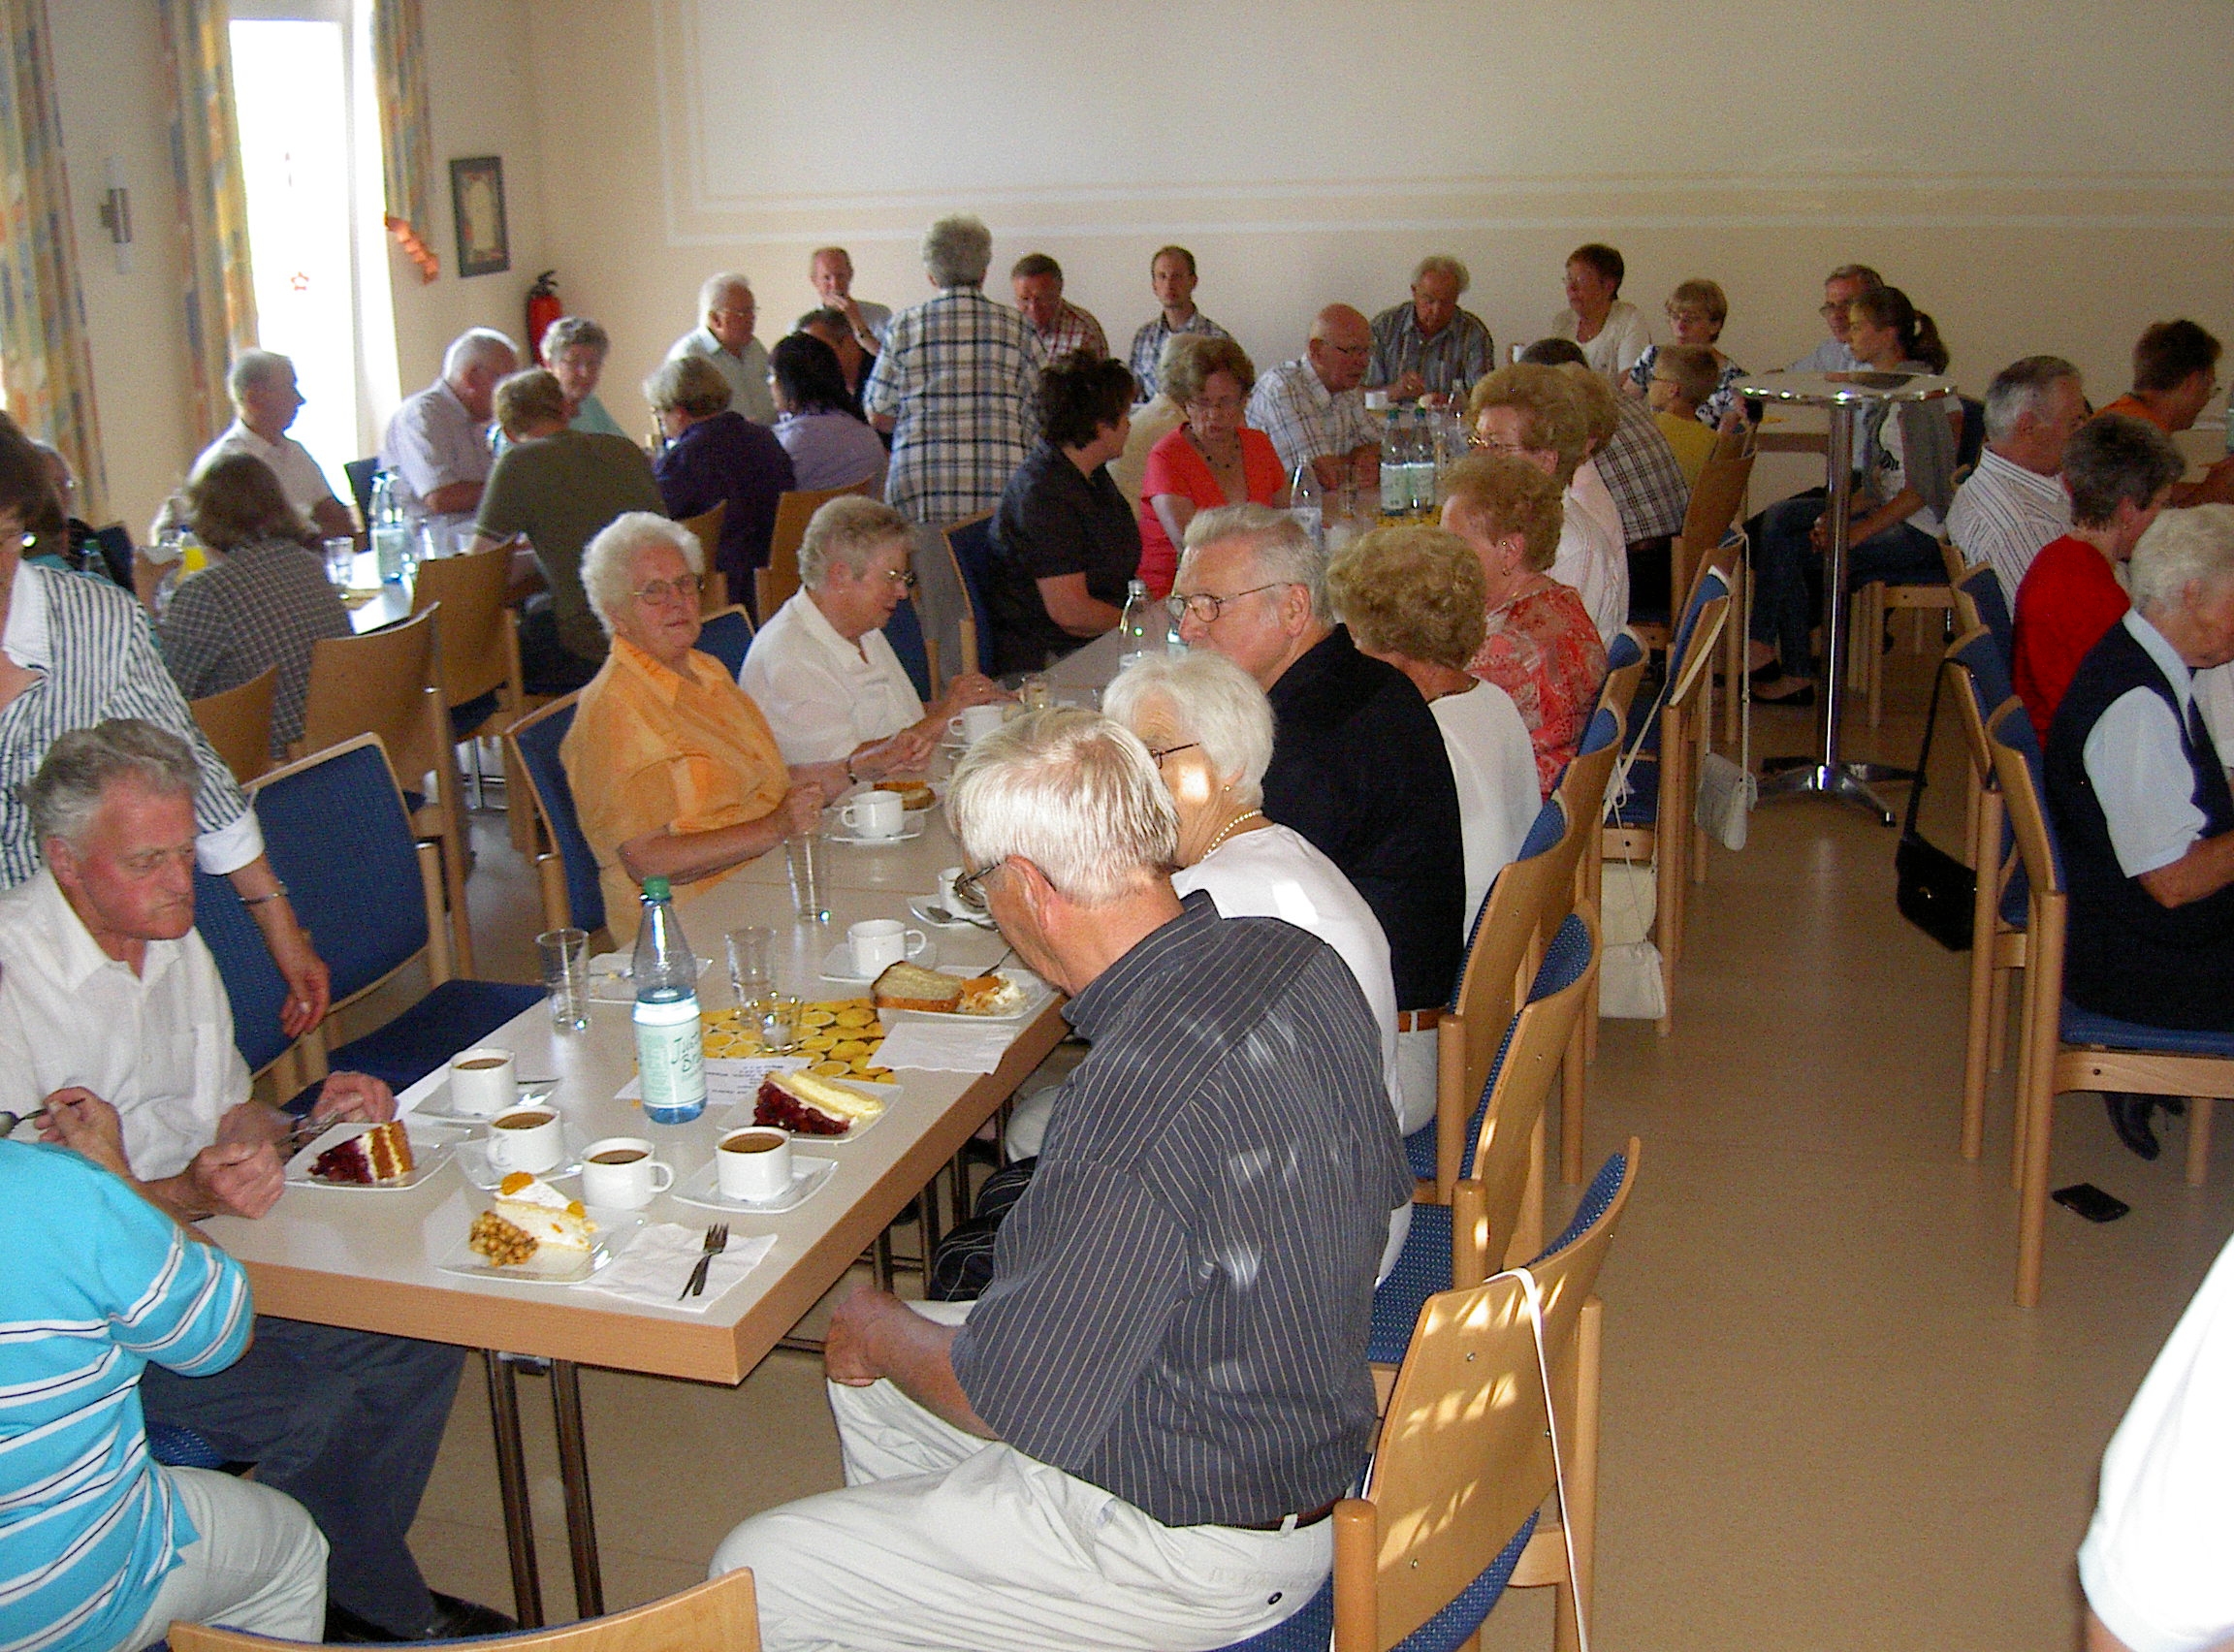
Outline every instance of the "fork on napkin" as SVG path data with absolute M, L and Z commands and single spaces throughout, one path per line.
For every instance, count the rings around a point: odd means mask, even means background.
M 707 1256 L 703 1230 L 675 1223 L 652 1223 L 639 1232 L 623 1252 L 577 1288 L 690 1313 L 704 1313 L 728 1290 L 741 1282 L 774 1247 L 777 1235 L 732 1237 L 725 1252 Z M 702 1258 L 710 1263 L 703 1293 L 678 1301 L 678 1295 Z

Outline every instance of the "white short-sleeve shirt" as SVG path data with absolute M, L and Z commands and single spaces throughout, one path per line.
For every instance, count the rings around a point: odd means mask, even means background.
M 1458 795 L 1466 890 L 1465 922 L 1469 932 L 1495 874 L 1514 859 L 1540 809 L 1541 798 L 1532 739 L 1511 696 L 1496 684 L 1477 682 L 1465 692 L 1441 696 L 1429 705 L 1442 732 Z
M 925 709 L 881 629 L 866 632 L 857 647 L 841 636 L 803 588 L 789 598 L 754 638 L 739 674 L 739 683 L 765 714 L 787 764 L 840 761 L 864 743 L 884 739 L 920 720 Z
M 335 495 L 315 460 L 302 443 L 283 433 L 276 443 L 269 442 L 237 420 L 196 459 L 192 471 L 198 474 L 218 459 L 237 453 L 259 459 L 273 472 L 289 504 L 307 519 L 314 506 Z
M 2137 877 L 2179 861 L 2202 835 L 2207 821 L 2193 800 L 2195 774 L 2187 759 L 2180 722 L 2162 697 L 2150 688 L 2136 687 L 2120 696 L 2097 719 L 2083 747 L 2083 762 L 2101 805 L 2113 848 L 2124 876 Z M 2167 640 L 2135 609 L 2121 620 L 2173 684 L 2185 716 L 2190 699 L 2191 672 Z
M 1626 547 L 1586 510 L 1571 488 L 1563 496 L 1563 523 L 1557 550 L 1548 577 L 1577 590 L 1604 642 L 1609 644 L 1627 622 L 1629 588 Z
M 213 958 L 196 930 L 176 940 L 148 942 L 141 974 L 104 953 L 70 905 L 48 869 L 0 897 L 0 1109 L 26 1114 L 56 1089 L 80 1085 L 113 1105 L 120 1114 L 126 1158 L 138 1178 L 153 1181 L 176 1175 L 212 1140 L 221 1115 L 249 1096 L 250 1075 L 234 1043 L 231 1007 Z

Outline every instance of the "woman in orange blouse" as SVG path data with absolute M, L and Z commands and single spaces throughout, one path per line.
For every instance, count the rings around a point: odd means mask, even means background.
M 582 825 L 597 859 L 611 932 L 623 944 L 635 935 L 641 880 L 655 875 L 668 877 L 685 900 L 793 835 L 817 826 L 824 803 L 847 782 L 844 762 L 786 767 L 764 715 L 718 660 L 697 651 L 703 553 L 688 530 L 649 512 L 619 516 L 589 544 L 581 570 L 589 600 L 613 641 L 607 661 L 585 689 L 560 751 Z
M 1468 667 L 1472 676 L 1505 689 L 1518 709 L 1534 747 L 1540 789 L 1546 799 L 1580 742 L 1606 675 L 1607 654 L 1596 625 L 1575 589 L 1548 577 L 1559 545 L 1564 507 L 1559 485 L 1526 459 L 1476 454 L 1453 466 L 1446 479 L 1442 527 L 1466 540 L 1482 563 L 1488 585 L 1486 636 Z

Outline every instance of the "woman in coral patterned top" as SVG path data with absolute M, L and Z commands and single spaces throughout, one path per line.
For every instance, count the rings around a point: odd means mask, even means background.
M 1582 737 L 1607 671 L 1607 651 L 1579 593 L 1548 577 L 1560 538 L 1563 509 L 1558 484 L 1522 459 L 1478 454 L 1453 466 L 1446 481 L 1442 526 L 1466 540 L 1481 561 L 1488 584 L 1486 638 L 1467 667 L 1473 676 L 1503 688 L 1516 706 L 1533 744 L 1540 790 L 1546 799 Z

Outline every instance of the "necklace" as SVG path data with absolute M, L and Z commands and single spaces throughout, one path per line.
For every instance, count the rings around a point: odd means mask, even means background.
M 1212 839 L 1203 853 L 1203 859 L 1217 849 L 1229 837 L 1232 835 L 1248 820 L 1262 817 L 1262 810 L 1253 809 L 1238 815 L 1222 827 Z

